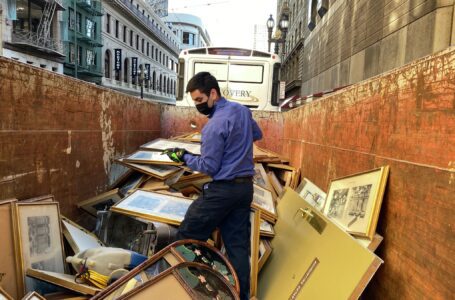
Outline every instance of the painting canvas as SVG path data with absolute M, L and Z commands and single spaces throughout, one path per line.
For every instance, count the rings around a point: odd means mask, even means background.
M 367 237 L 371 240 L 375 233 L 377 223 L 388 174 L 389 166 L 384 166 L 373 170 L 336 179 L 331 182 L 326 203 L 323 211 L 325 215 L 331 219 L 349 233 L 359 236 Z
M 183 219 L 189 206 L 192 202 L 191 199 L 158 193 L 139 190 L 138 189 L 111 208 L 114 211 L 124 214 L 136 216 L 153 221 L 162 222 L 178 226 Z
M 147 150 L 158 150 L 162 151 L 166 149 L 173 148 L 182 148 L 191 153 L 197 155 L 201 155 L 201 144 L 186 142 L 174 140 L 166 139 L 159 138 L 159 139 L 154 140 L 141 146 L 142 149 Z
M 302 198 L 313 206 L 321 212 L 324 207 L 326 197 L 326 193 L 313 183 L 307 178 L 304 178 L 304 179 L 296 190 Z
M 167 155 L 162 153 L 162 151 L 150 151 L 140 150 L 130 155 L 125 157 L 124 160 L 125 162 L 129 162 L 147 164 L 161 164 L 178 165 L 182 165 L 182 163 L 177 163 L 171 160 Z
M 24 275 L 27 268 L 32 268 L 42 270 L 64 273 L 65 269 L 63 245 L 61 232 L 59 207 L 57 202 L 43 203 L 16 203 L 19 235 L 20 236 L 19 243 L 22 259 L 23 273 Z M 35 283 L 32 279 L 26 277 L 25 286 L 27 291 L 31 291 L 36 290 Z

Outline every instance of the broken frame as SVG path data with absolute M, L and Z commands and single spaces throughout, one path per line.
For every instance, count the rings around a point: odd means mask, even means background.
M 98 195 L 87 200 L 81 202 L 77 204 L 77 207 L 82 209 L 93 216 L 97 217 L 97 210 L 107 210 L 116 203 L 122 199 L 122 197 L 119 192 L 118 188 L 111 190 Z

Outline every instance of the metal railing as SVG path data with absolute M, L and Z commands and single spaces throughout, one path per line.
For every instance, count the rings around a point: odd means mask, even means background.
M 19 43 L 31 45 L 36 47 L 45 49 L 57 52 L 63 55 L 64 51 L 63 44 L 62 42 L 49 37 L 40 36 L 35 32 L 20 30 L 15 29 L 12 33 L 12 43 Z
M 179 50 L 177 46 L 163 33 L 138 9 L 133 5 L 131 4 L 129 0 L 117 0 L 119 1 L 125 5 L 136 17 L 146 24 L 149 29 L 158 37 L 170 48 L 178 55 L 179 54 Z

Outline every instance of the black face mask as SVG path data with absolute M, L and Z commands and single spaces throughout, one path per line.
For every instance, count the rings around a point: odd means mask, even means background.
M 208 102 L 206 102 L 196 105 L 197 110 L 202 114 L 208 116 L 212 113 L 214 108 L 213 106 L 211 107 L 208 106 Z

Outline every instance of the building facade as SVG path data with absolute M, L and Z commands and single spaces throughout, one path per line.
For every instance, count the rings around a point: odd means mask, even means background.
M 196 16 L 188 14 L 178 13 L 170 13 L 167 17 L 163 18 L 164 21 L 172 31 L 177 37 L 179 41 L 179 47 L 181 50 L 190 48 L 194 48 L 211 46 L 211 42 L 210 37 L 207 31 L 200 18 Z
M 61 39 L 61 16 L 64 9 L 60 0 L 51 0 L 47 1 L 37 0 L 0 0 L 1 11 L 0 18 L 1 24 L 0 29 L 0 41 L 2 45 L 0 47 L 0 55 L 25 63 L 46 69 L 54 72 L 63 73 L 63 64 L 65 56 L 63 45 Z
M 64 74 L 97 84 L 101 83 L 102 72 L 101 55 L 102 48 L 101 23 L 101 19 L 103 12 L 100 0 L 63 0 L 66 9 L 63 13 L 62 22 L 62 38 L 66 55 L 64 65 Z
M 282 58 L 282 76 L 286 83 L 286 96 L 297 95 L 304 96 L 335 89 L 352 84 L 401 66 L 426 55 L 445 49 L 455 43 L 454 20 L 454 2 L 429 0 L 417 1 L 379 1 L 357 0 L 348 1 L 338 0 L 278 0 L 277 20 L 285 14 L 290 20 L 284 49 L 280 47 Z
M 104 2 L 104 14 L 102 23 L 103 47 L 102 53 L 103 69 L 102 85 L 107 87 L 150 100 L 168 103 L 175 103 L 175 95 L 177 80 L 177 70 L 179 49 L 177 39 L 174 34 L 159 17 L 148 3 L 141 0 L 114 0 L 109 2 Z

